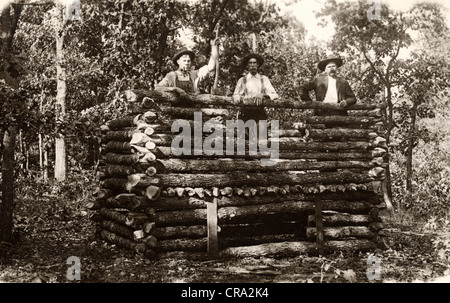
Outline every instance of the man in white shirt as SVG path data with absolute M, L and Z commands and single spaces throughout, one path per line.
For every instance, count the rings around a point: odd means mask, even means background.
M 343 59 L 336 57 L 332 57 L 321 61 L 318 63 L 318 67 L 325 75 L 320 76 L 307 83 L 300 86 L 300 96 L 303 101 L 312 101 L 309 95 L 309 91 L 314 90 L 316 97 L 316 101 L 321 101 L 329 103 L 338 103 L 341 108 L 345 108 L 356 103 L 356 98 L 348 82 L 344 79 L 337 76 L 337 70 L 343 63 Z M 316 110 L 314 114 L 321 115 L 347 115 L 347 110 L 342 110 L 330 111 Z
M 245 75 L 238 80 L 237 84 L 232 97 L 234 102 L 237 104 L 255 105 L 257 107 L 245 107 L 241 109 L 239 119 L 245 120 L 254 119 L 255 121 L 267 119 L 266 113 L 263 107 L 265 99 L 275 100 L 279 98 L 279 97 L 267 76 L 259 74 L 259 69 L 264 62 L 263 57 L 255 53 L 251 53 L 243 58 L 242 65 L 248 69 L 248 74 Z

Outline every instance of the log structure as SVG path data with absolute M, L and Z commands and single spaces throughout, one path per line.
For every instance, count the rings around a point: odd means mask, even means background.
M 378 213 L 384 206 L 382 191 L 386 168 L 389 164 L 384 128 L 383 106 L 378 104 L 356 104 L 349 107 L 347 116 L 313 116 L 312 109 L 337 109 L 337 105 L 318 102 L 303 102 L 288 100 L 269 101 L 264 105 L 279 110 L 289 108 L 298 110 L 298 120 L 288 127 L 276 128 L 282 123 L 270 122 L 268 129 L 259 128 L 259 141 L 241 134 L 246 125 L 240 125 L 235 119 L 236 110 L 241 106 L 233 103 L 230 97 L 211 95 L 189 95 L 182 99 L 173 92 L 136 90 L 124 92 L 128 102 L 128 112 L 102 126 L 102 156 L 98 171 L 99 186 L 95 193 L 96 200 L 86 205 L 93 213 L 92 219 L 98 222 L 101 239 L 149 257 L 178 253 L 206 253 L 212 258 L 228 255 L 261 255 L 284 256 L 305 253 L 325 253 L 336 249 L 357 250 L 371 249 L 376 245 L 379 231 L 384 227 Z

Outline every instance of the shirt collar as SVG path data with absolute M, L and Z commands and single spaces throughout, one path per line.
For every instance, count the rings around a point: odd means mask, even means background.
M 260 77 L 261 77 L 259 73 L 256 73 L 254 76 L 250 73 L 248 73 L 246 77 L 248 78 L 246 79 L 257 78 L 255 79 L 260 79 Z

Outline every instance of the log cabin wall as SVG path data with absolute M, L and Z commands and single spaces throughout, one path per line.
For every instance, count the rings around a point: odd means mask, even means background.
M 279 163 L 271 166 L 262 166 L 260 160 L 266 156 L 260 154 L 254 155 L 195 155 L 192 142 L 192 155 L 174 155 L 170 145 L 176 134 L 171 132 L 172 123 L 177 119 L 185 119 L 194 127 L 194 112 L 201 112 L 203 122 L 212 118 L 219 122 L 234 119 L 237 108 L 228 97 L 209 95 L 188 96 L 181 101 L 175 93 L 136 90 L 124 92 L 128 107 L 127 114 L 102 125 L 102 158 L 99 168 L 99 187 L 95 194 L 96 200 L 87 206 L 94 212 L 92 219 L 98 222 L 100 236 L 104 240 L 148 256 L 169 256 L 177 254 L 205 254 L 212 258 L 224 255 L 268 255 L 277 256 L 328 251 L 339 249 L 360 250 L 373 248 L 378 240 L 377 234 L 383 226 L 378 212 L 385 207 L 381 192 L 388 160 L 386 141 L 384 137 L 383 108 L 378 104 L 356 104 L 348 109 L 348 116 L 314 116 L 311 111 L 317 108 L 336 109 L 337 105 L 303 101 L 279 100 L 265 105 L 276 109 L 293 108 L 302 111 L 295 122 L 279 130 Z

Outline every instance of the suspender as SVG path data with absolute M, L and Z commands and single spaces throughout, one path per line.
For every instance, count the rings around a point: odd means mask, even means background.
M 244 92 L 244 96 L 248 95 L 247 94 L 247 85 L 246 87 L 247 80 L 245 75 L 243 78 Z M 265 94 L 265 90 L 263 78 L 264 77 L 260 76 L 261 84 L 261 93 L 264 94 Z

